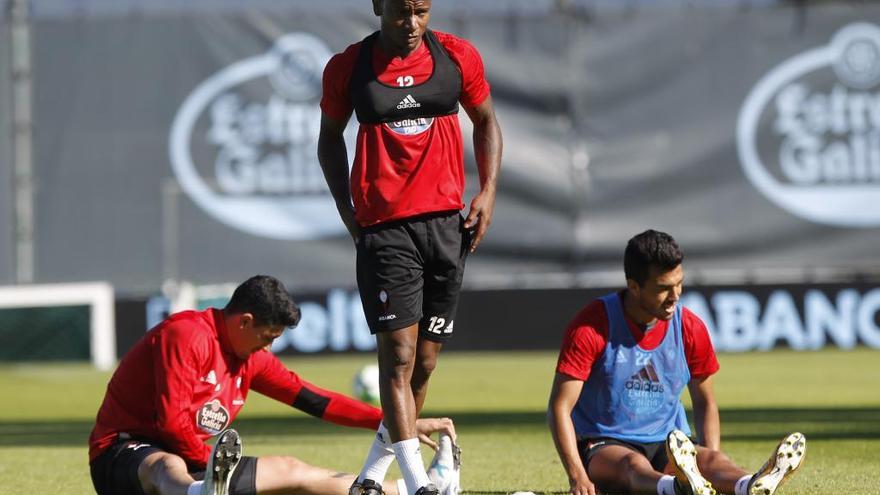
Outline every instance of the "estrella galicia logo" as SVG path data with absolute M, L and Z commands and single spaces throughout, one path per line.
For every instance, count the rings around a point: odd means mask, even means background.
M 623 403 L 631 410 L 639 414 L 646 413 L 651 413 L 657 410 L 662 406 L 664 399 L 664 386 L 659 377 L 652 363 L 649 360 L 643 367 L 624 382 L 624 390 L 622 396 Z
M 202 82 L 183 102 L 174 120 L 170 134 L 169 149 L 172 168 L 184 192 L 202 209 L 223 223 L 255 235 L 281 239 L 312 239 L 344 233 L 344 226 L 335 213 L 335 207 L 316 157 L 316 148 L 321 116 L 319 106 L 322 71 L 332 54 L 326 44 L 316 37 L 305 33 L 292 33 L 279 38 L 268 52 L 233 63 Z M 350 131 L 346 136 L 349 142 L 354 139 Z
M 226 429 L 230 421 L 230 415 L 227 409 L 221 403 L 217 398 L 203 405 L 197 412 L 196 417 L 196 424 L 202 430 L 212 435 L 217 435 Z
M 737 123 L 737 146 L 741 164 L 747 177 L 761 193 L 789 212 L 814 222 L 832 225 L 855 227 L 880 227 L 880 157 L 880 26 L 859 21 L 845 26 L 834 35 L 828 44 L 799 54 L 787 60 L 766 74 L 753 88 L 743 104 Z
M 428 130 L 432 125 L 434 121 L 434 118 L 424 118 L 406 119 L 398 121 L 386 123 L 386 127 L 397 134 L 402 135 L 415 135 L 420 134 Z

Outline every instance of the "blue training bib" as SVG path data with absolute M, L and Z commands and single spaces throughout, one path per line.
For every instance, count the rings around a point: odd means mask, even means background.
M 608 340 L 602 358 L 594 364 L 572 413 L 576 433 L 580 436 L 594 437 L 605 436 L 633 442 L 645 443 L 663 441 L 671 429 L 678 429 L 690 435 L 690 430 L 684 410 L 679 398 L 690 377 L 682 339 L 681 305 L 677 304 L 665 336 L 658 347 L 649 351 L 638 346 L 627 325 L 620 298 L 616 292 L 602 297 L 609 323 Z

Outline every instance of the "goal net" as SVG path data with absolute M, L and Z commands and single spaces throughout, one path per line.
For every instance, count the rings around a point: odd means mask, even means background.
M 110 369 L 115 365 L 116 357 L 114 298 L 113 286 L 105 282 L 88 283 L 0 286 L 0 361 L 59 361 L 90 360 L 96 368 L 104 370 Z

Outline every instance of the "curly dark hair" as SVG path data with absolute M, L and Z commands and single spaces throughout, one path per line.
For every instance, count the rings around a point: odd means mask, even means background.
M 669 234 L 649 229 L 635 236 L 628 241 L 624 256 L 624 268 L 626 279 L 635 281 L 642 287 L 649 275 L 652 266 L 664 271 L 672 270 L 683 262 L 683 254 L 677 243 Z
M 250 278 L 238 286 L 224 309 L 226 312 L 234 314 L 251 313 L 254 317 L 255 323 L 262 325 L 293 327 L 299 323 L 301 315 L 300 309 L 292 299 L 283 284 L 276 278 L 265 275 L 257 275 Z

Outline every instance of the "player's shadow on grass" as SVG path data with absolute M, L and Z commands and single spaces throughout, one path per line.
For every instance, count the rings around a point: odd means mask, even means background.
M 721 421 L 724 428 L 724 438 L 728 440 L 777 440 L 785 433 L 792 431 L 800 431 L 806 433 L 810 440 L 835 439 L 880 439 L 880 407 L 862 407 L 860 408 L 755 408 L 727 409 L 721 411 Z
M 831 439 L 880 439 L 880 407 L 844 408 L 804 408 L 767 409 L 757 408 L 723 410 L 721 414 L 725 432 L 724 438 L 730 440 L 775 440 L 788 431 L 804 431 L 812 440 Z M 86 420 L 0 421 L 0 446 L 85 446 L 94 423 Z M 244 435 L 277 438 L 310 435 L 332 436 L 352 434 L 352 429 L 341 427 L 312 418 L 292 414 L 263 417 L 239 417 L 233 425 Z M 518 428 L 546 430 L 545 413 L 540 411 L 532 412 L 480 412 L 426 411 L 431 416 L 448 416 L 454 418 L 458 431 L 499 429 L 500 433 L 514 431 Z
M 815 408 L 811 407 L 799 407 L 797 408 L 754 408 L 726 409 L 720 412 L 725 440 L 767 440 L 775 443 L 784 434 L 793 431 L 801 431 L 807 434 L 811 440 L 836 439 L 880 439 L 880 407 Z M 527 428 L 532 427 L 547 429 L 544 412 L 498 413 L 449 412 L 443 414 L 453 418 L 459 431 L 470 429 L 495 428 L 510 430 L 511 427 Z M 688 410 L 688 417 L 692 419 L 692 413 Z

